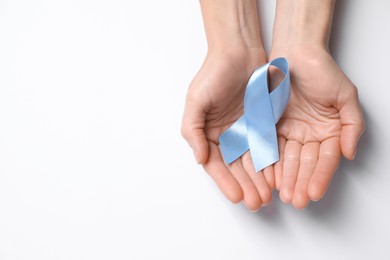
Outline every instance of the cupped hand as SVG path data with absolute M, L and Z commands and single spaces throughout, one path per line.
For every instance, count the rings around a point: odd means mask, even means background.
M 280 199 L 286 203 L 292 203 L 294 207 L 301 209 L 305 208 L 311 200 L 316 201 L 323 197 L 341 158 L 341 154 L 346 158 L 351 160 L 355 157 L 357 143 L 364 130 L 364 118 L 359 102 L 357 89 L 354 85 L 341 70 L 330 55 L 325 49 L 311 49 L 307 48 L 287 54 L 282 52 L 272 52 L 270 57 L 287 56 L 290 64 L 291 82 L 291 98 L 283 116 L 277 125 L 280 159 L 274 166 L 276 186 L 280 191 Z
M 228 199 L 235 203 L 242 201 L 250 210 L 255 211 L 271 200 L 271 191 L 275 182 L 272 165 L 261 172 L 255 173 L 251 158 L 248 152 L 234 162 L 229 165 L 225 164 L 220 152 L 218 138 L 220 134 L 236 121 L 243 113 L 243 103 L 246 85 L 253 71 L 266 62 L 264 52 L 256 49 L 241 51 L 236 49 L 230 52 L 226 50 L 208 53 L 203 65 L 191 83 L 187 94 L 185 108 L 182 123 L 182 134 L 192 148 L 197 162 L 203 165 L 204 169 L 214 180 L 220 189 Z

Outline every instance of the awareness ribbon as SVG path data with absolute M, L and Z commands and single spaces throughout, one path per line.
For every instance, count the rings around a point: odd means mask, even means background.
M 239 158 L 249 149 L 256 173 L 279 160 L 276 126 L 286 107 L 290 96 L 290 78 L 288 64 L 286 58 L 277 58 L 266 64 L 254 71 L 249 80 L 246 89 L 244 99 L 244 114 L 219 137 L 220 147 L 225 163 L 229 164 Z M 268 69 L 271 65 L 277 67 L 285 76 L 281 83 L 270 93 L 267 79 Z

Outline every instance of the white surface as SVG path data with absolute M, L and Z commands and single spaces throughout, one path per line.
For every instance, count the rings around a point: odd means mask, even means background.
M 198 1 L 168 1 L 80 0 L 53 1 L 1 0 L 0 5 L 0 260 L 33 259 L 137 259 L 221 259 L 225 260 L 242 259 L 390 259 L 389 237 L 390 233 L 390 161 L 387 153 L 390 141 L 388 62 L 390 58 L 389 1 L 338 1 L 331 47 L 337 61 L 359 88 L 367 122 L 367 130 L 360 144 L 357 159 L 353 162 L 343 161 L 325 198 L 302 212 L 281 204 L 276 195 L 270 206 L 255 214 L 249 212 L 241 205 L 232 205 L 224 198 L 201 168 L 195 164 L 190 150 L 179 134 L 180 119 L 187 85 L 201 64 L 206 51 L 206 47 Z M 264 40 L 269 48 L 274 2 L 262 0 L 262 8 Z

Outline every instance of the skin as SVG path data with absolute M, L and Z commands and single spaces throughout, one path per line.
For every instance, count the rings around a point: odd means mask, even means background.
M 257 14 L 256 1 L 250 0 L 241 1 L 231 0 L 200 0 L 208 45 L 208 53 L 202 66 L 189 87 L 182 124 L 182 134 L 192 148 L 197 162 L 202 164 L 207 173 L 212 177 L 225 196 L 234 203 L 242 201 L 250 210 L 255 211 L 271 200 L 271 190 L 274 186 L 274 174 L 271 167 L 258 174 L 254 170 L 249 152 L 230 165 L 225 165 L 219 149 L 218 136 L 243 114 L 243 99 L 248 79 L 255 69 L 266 63 L 266 59 L 263 46 L 260 40 L 260 32 Z M 272 184 L 270 188 L 268 182 Z
M 301 209 L 306 207 L 310 200 L 318 200 L 323 196 L 336 169 L 342 153 L 348 159 L 352 159 L 356 151 L 356 144 L 364 128 L 364 121 L 358 100 L 357 89 L 338 67 L 331 57 L 327 49 L 328 38 L 333 10 L 333 0 L 278 0 L 272 49 L 270 59 L 282 56 L 289 58 L 292 85 L 291 99 L 284 115 L 277 125 L 279 144 L 280 161 L 258 173 L 255 172 L 249 152 L 228 166 L 224 163 L 219 149 L 218 136 L 243 114 L 243 100 L 246 84 L 253 71 L 267 61 L 260 38 L 256 2 L 252 0 L 202 0 L 201 5 L 208 45 L 208 53 L 202 66 L 189 87 L 182 124 L 182 134 L 192 148 L 197 162 L 201 164 L 227 198 L 234 203 L 242 202 L 252 211 L 256 211 L 271 201 L 271 192 L 274 187 L 280 190 L 280 199 L 286 203 L 292 203 L 294 207 Z M 279 76 L 278 71 L 271 71 L 271 85 L 275 85 Z
M 336 170 L 342 155 L 347 159 L 351 160 L 355 157 L 357 143 L 364 130 L 365 125 L 362 111 L 359 102 L 357 89 L 337 65 L 331 56 L 328 49 L 328 42 L 334 5 L 334 0 L 278 0 L 274 29 L 272 49 L 270 59 L 281 56 L 285 57 L 290 61 L 291 84 L 291 98 L 285 113 L 277 126 L 279 141 L 279 149 L 281 160 L 274 165 L 275 170 L 276 188 L 280 190 L 280 199 L 285 203 L 291 203 L 295 208 L 304 209 L 309 204 L 310 200 L 317 201 L 323 197 Z

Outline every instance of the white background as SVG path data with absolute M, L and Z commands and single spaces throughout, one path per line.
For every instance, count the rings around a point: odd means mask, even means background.
M 84 0 L 0 0 L 0 260 L 33 259 L 133 259 L 208 259 L 257 259 L 390 259 L 390 159 L 388 154 L 390 143 L 389 61 L 390 57 L 390 2 L 386 0 L 366 1 L 339 0 L 336 9 L 331 47 L 336 60 L 358 87 L 367 122 L 367 130 L 360 143 L 357 159 L 352 162 L 342 161 L 324 200 L 310 205 L 304 212 L 281 203 L 275 192 L 272 204 L 257 213 L 249 213 L 243 205 L 232 205 L 222 195 L 211 180 L 193 160 L 191 151 L 179 134 L 181 115 L 187 86 L 203 61 L 206 45 L 198 1 L 170 0 L 166 1 Z M 275 1 L 264 0 L 260 3 L 264 43 L 269 50 Z

